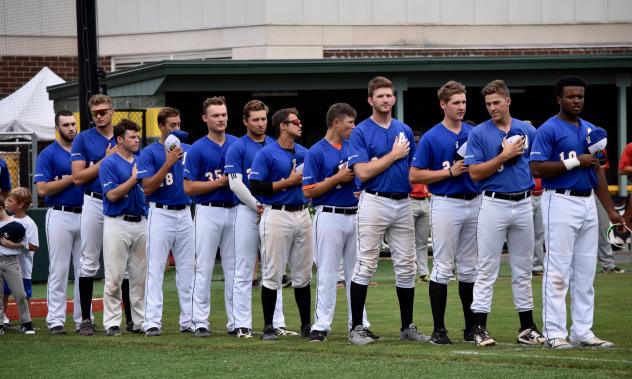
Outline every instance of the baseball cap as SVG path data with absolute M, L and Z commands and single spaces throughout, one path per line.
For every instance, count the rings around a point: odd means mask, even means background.
M 607 142 L 607 133 L 604 129 L 599 127 L 595 127 L 595 128 L 591 130 L 588 134 L 586 138 L 587 146 L 588 150 L 591 155 L 595 155 L 598 152 L 606 148 Z
M 23 225 L 16 221 L 11 221 L 5 225 L 0 228 L 0 237 L 4 237 L 13 242 L 17 243 L 21 242 L 24 238 L 25 234 L 25 229 Z

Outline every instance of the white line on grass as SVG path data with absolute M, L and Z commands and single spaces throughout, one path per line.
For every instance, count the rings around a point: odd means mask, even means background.
M 631 364 L 632 366 L 632 360 L 625 360 L 605 359 L 599 358 L 579 357 L 557 356 L 552 356 L 548 355 L 544 356 L 528 354 L 495 353 L 491 352 L 465 351 L 454 351 L 454 354 L 461 355 L 493 356 L 494 357 L 507 357 L 530 358 L 528 359 L 537 358 L 542 358 L 556 360 L 570 360 L 583 361 L 606 362 L 616 363 Z

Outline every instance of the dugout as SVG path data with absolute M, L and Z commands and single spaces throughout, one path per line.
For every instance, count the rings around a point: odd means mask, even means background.
M 207 132 L 201 120 L 201 105 L 206 96 L 226 95 L 229 112 L 229 133 L 242 136 L 241 109 L 249 99 L 258 98 L 266 102 L 273 112 L 282 107 L 293 106 L 298 108 L 303 125 L 303 144 L 309 146 L 323 136 L 326 128 L 324 120 L 327 107 L 335 102 L 348 102 L 358 110 L 358 121 L 371 114 L 366 99 L 366 84 L 375 75 L 385 75 L 394 81 L 398 98 L 395 115 L 415 129 L 425 131 L 443 118 L 436 97 L 436 89 L 445 82 L 452 79 L 460 81 L 468 87 L 468 107 L 465 119 L 481 122 L 488 118 L 480 91 L 481 87 L 493 79 L 504 79 L 512 92 L 511 112 L 513 117 L 530 120 L 537 126 L 558 111 L 553 84 L 561 75 L 572 74 L 584 77 L 589 84 L 583 117 L 608 130 L 611 166 L 616 167 L 621 152 L 631 137 L 628 132 L 630 121 L 627 111 L 631 104 L 630 95 L 632 55 L 566 55 L 562 56 L 462 57 L 430 57 L 382 59 L 255 60 L 176 60 L 147 64 L 126 70 L 109 73 L 104 81 L 110 95 L 114 97 L 115 107 L 146 109 L 169 105 L 178 108 L 182 113 L 183 128 L 191 133 L 191 141 Z M 77 110 L 77 81 L 48 87 L 50 98 L 55 101 L 55 109 Z M 626 184 L 624 177 L 619 177 L 614 168 L 608 172 L 609 184 Z M 147 117 L 149 139 L 156 132 L 155 121 Z M 626 190 L 623 185 L 618 191 L 622 194 Z

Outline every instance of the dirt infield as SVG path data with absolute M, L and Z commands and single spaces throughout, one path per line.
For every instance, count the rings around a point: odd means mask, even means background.
M 46 299 L 31 299 L 31 303 L 30 312 L 31 318 L 39 318 L 46 317 L 48 311 Z M 9 301 L 8 305 L 8 309 L 5 311 L 10 320 L 15 320 L 19 319 L 19 313 L 15 301 Z M 103 298 L 98 298 L 92 300 L 92 310 L 95 312 L 103 312 Z M 67 300 L 67 314 L 72 314 L 74 309 L 74 300 Z

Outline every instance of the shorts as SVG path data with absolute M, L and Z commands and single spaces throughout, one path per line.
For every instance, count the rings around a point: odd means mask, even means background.
M 27 299 L 31 299 L 32 295 L 32 280 L 30 279 L 23 278 L 23 284 Z M 7 284 L 6 280 L 4 283 L 4 297 L 9 296 L 11 295 L 11 291 Z

